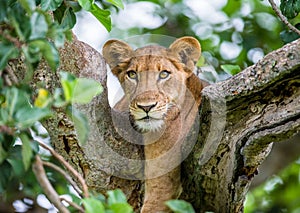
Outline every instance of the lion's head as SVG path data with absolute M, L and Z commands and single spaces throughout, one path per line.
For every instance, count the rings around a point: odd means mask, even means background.
M 118 77 L 126 96 L 129 101 L 129 109 L 132 122 L 135 127 L 142 132 L 157 131 L 170 121 L 176 119 L 181 112 L 185 100 L 186 92 L 190 89 L 187 85 L 193 73 L 195 63 L 199 58 L 201 54 L 201 48 L 199 42 L 195 39 L 191 37 L 182 37 L 171 44 L 169 48 L 165 48 L 160 46 L 148 46 L 134 50 L 127 44 L 118 40 L 111 40 L 106 43 L 103 48 L 103 55 L 106 61 L 109 65 L 114 75 Z

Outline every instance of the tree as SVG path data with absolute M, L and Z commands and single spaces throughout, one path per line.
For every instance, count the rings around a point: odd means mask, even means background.
M 65 35 L 70 37 L 69 30 L 74 22 L 73 9 L 61 1 L 52 8 L 56 22 L 52 23 L 51 18 L 45 13 L 49 8 L 35 8 L 35 1 L 4 2 L 3 9 L 13 5 L 12 10 L 2 11 L 0 20 L 14 25 L 1 25 L 1 61 L 0 66 L 2 70 L 1 111 L 1 169 L 6 180 L 14 180 L 16 188 L 21 175 L 30 174 L 31 160 L 35 157 L 33 168 L 37 177 L 43 175 L 42 164 L 39 158 L 36 141 L 29 131 L 35 129 L 35 121 L 42 121 L 50 136 L 52 145 L 57 152 L 80 173 L 70 172 L 74 179 L 83 186 L 83 197 L 87 197 L 84 180 L 79 177 L 83 175 L 89 190 L 104 193 L 109 189 L 121 188 L 134 208 L 139 209 L 142 202 L 143 192 L 142 181 L 120 178 L 115 172 L 130 164 L 130 159 L 142 159 L 142 150 L 140 146 L 131 144 L 119 136 L 114 127 L 107 95 L 106 80 L 106 66 L 101 54 L 75 38 L 71 41 L 65 43 L 58 53 L 54 45 L 44 38 L 48 38 L 60 45 Z M 242 211 L 245 195 L 259 166 L 268 154 L 272 143 L 289 138 L 299 132 L 300 125 L 299 118 L 299 63 L 299 39 L 277 50 L 272 52 L 255 64 L 227 80 L 207 87 L 203 92 L 203 99 L 200 111 L 200 129 L 197 143 L 183 166 L 183 190 L 182 198 L 192 203 L 196 211 L 235 212 Z M 83 101 L 83 105 L 78 104 L 83 97 L 78 92 L 81 88 L 90 89 L 91 81 L 86 82 L 68 74 L 50 71 L 56 68 L 60 60 L 59 70 L 65 70 L 78 77 L 89 78 L 100 82 L 104 89 L 102 93 L 93 98 L 92 102 Z M 124 161 L 112 164 L 119 159 L 106 151 L 107 146 L 116 153 L 122 153 Z M 89 92 L 89 96 L 98 95 L 102 88 L 96 83 Z M 75 105 L 79 111 L 84 112 L 90 122 L 90 131 L 87 135 L 85 118 L 75 109 Z M 55 195 L 51 200 L 60 210 L 65 209 Z M 79 1 L 81 8 L 92 11 L 97 6 L 88 6 Z M 32 91 L 38 91 L 38 94 L 30 92 L 25 86 L 29 81 Z M 22 146 L 13 146 L 17 139 L 22 140 Z M 7 182 L 1 177 L 1 192 Z M 18 24 L 26 16 L 25 27 Z M 36 30 L 35 25 L 48 27 Z M 20 58 L 15 59 L 19 52 L 24 53 Z M 46 176 L 37 180 L 42 184 Z M 31 102 L 31 96 L 35 96 L 35 103 Z M 55 192 L 44 192 L 49 196 Z M 57 90 L 60 84 L 64 90 Z M 40 63 L 40 53 L 44 59 Z M 86 143 L 81 142 L 88 136 Z M 97 14 L 104 14 L 100 9 Z M 32 30 L 27 33 L 26 27 Z M 50 189 L 44 185 L 43 189 Z

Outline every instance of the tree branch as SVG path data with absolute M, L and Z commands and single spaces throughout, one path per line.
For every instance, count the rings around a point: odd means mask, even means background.
M 54 188 L 53 188 L 46 175 L 45 170 L 44 170 L 42 161 L 39 155 L 36 155 L 36 159 L 33 165 L 33 171 L 38 181 L 46 195 L 51 202 L 59 211 L 60 212 L 65 213 L 69 213 L 69 210 L 62 204 L 59 196 L 56 192 Z
M 62 174 L 67 181 L 72 185 L 76 192 L 80 195 L 82 194 L 82 191 L 81 190 L 69 175 L 62 169 L 54 164 L 49 162 L 43 161 L 43 165 L 53 169 Z
M 77 178 L 80 183 L 82 187 L 84 197 L 89 197 L 88 188 L 85 182 L 85 181 L 81 175 L 67 162 L 64 158 L 51 148 L 46 145 L 43 143 L 39 141 L 36 142 L 40 143 L 38 144 L 50 152 L 55 158 L 61 162 L 63 166 L 64 166 Z
M 291 30 L 296 33 L 300 36 L 300 30 L 299 30 L 291 24 L 288 20 L 281 12 L 278 8 L 273 0 L 269 0 L 270 5 L 271 3 L 272 8 L 275 12 L 281 21 Z
M 201 108 L 201 123 L 199 139 L 194 148 L 193 152 L 184 164 L 184 192 L 182 196 L 193 203 L 198 212 L 208 211 L 223 212 L 237 212 L 242 211 L 245 195 L 253 178 L 257 173 L 257 168 L 269 153 L 272 142 L 278 142 L 296 135 L 300 130 L 300 39 L 269 54 L 256 64 L 227 80 L 207 87 L 203 91 L 203 100 Z
M 83 208 L 75 203 L 68 200 L 62 197 L 60 199 L 63 201 L 67 202 L 67 203 L 76 209 L 80 211 L 78 212 L 80 212 L 84 213 L 85 211 Z

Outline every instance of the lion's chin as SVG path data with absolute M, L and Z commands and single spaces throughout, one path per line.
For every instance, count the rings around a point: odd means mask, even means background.
M 147 119 L 136 120 L 135 123 L 134 121 L 136 129 L 142 133 L 149 132 L 155 132 L 159 131 L 163 128 L 164 124 L 164 120 L 154 119 L 149 118 Z

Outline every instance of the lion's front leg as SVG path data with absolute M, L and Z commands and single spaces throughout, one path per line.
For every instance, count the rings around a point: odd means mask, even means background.
M 158 141 L 155 143 L 148 145 L 144 147 L 146 161 L 145 162 L 144 175 L 145 173 L 145 192 L 144 203 L 141 212 L 144 213 L 171 212 L 165 204 L 166 201 L 173 199 L 177 199 L 181 193 L 182 189 L 181 187 L 180 166 L 181 161 L 180 142 L 173 144 L 164 140 L 165 141 Z
M 174 169 L 166 174 L 156 178 L 148 179 L 145 180 L 145 194 L 144 203 L 142 208 L 141 213 L 148 213 L 167 212 L 171 212 L 165 204 L 166 201 L 173 199 L 177 199 L 181 193 L 182 189 L 181 187 L 180 174 L 180 166 L 179 166 Z M 147 166 L 144 168 L 147 169 Z

